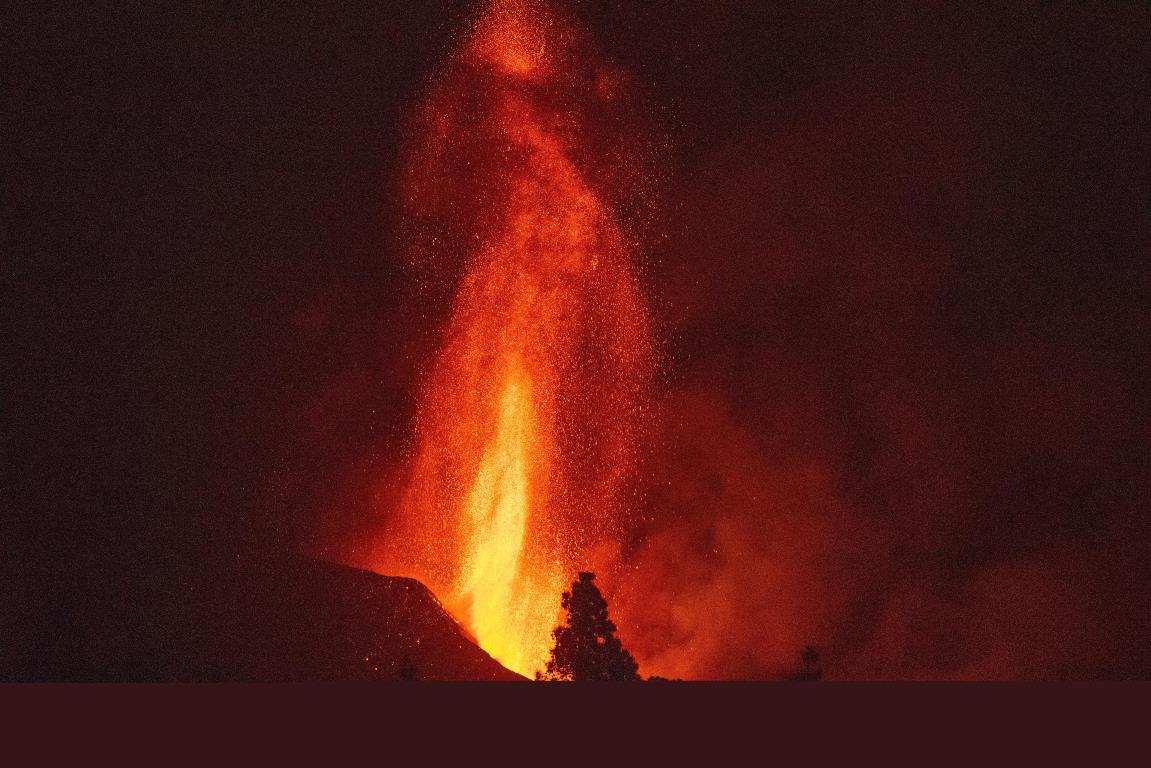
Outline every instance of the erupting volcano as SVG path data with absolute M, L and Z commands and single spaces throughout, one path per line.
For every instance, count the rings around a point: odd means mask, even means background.
M 611 535 L 624 511 L 622 496 L 631 470 L 653 361 L 649 316 L 637 284 L 630 244 L 612 199 L 635 173 L 622 130 L 621 74 L 592 62 L 587 42 L 569 21 L 539 0 L 495 0 L 479 15 L 430 91 L 413 123 L 403 194 L 412 257 L 439 278 L 458 280 L 454 302 L 420 391 L 417 430 L 405 490 L 381 546 L 378 567 L 384 572 L 415 576 L 430 585 L 486 651 L 509 668 L 528 675 L 544 667 L 563 589 L 587 562 L 589 547 Z

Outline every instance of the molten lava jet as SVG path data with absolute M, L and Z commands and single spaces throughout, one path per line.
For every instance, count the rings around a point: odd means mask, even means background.
M 403 194 L 412 256 L 439 276 L 458 275 L 458 287 L 436 357 L 425 372 L 407 486 L 376 561 L 382 571 L 412 575 L 427 582 L 488 652 L 506 666 L 529 676 L 545 665 L 562 590 L 586 563 L 589 547 L 611 535 L 621 514 L 652 364 L 650 322 L 631 262 L 629 243 L 609 196 L 619 191 L 634 168 L 622 134 L 621 74 L 592 61 L 587 42 L 571 23 L 540 0 L 496 0 L 481 13 L 432 87 L 413 124 Z

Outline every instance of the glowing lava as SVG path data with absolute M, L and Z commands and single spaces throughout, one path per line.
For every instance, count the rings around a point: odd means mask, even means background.
M 584 564 L 589 547 L 610 534 L 623 509 L 620 497 L 629 474 L 652 358 L 648 315 L 634 276 L 623 231 L 591 169 L 623 164 L 623 157 L 605 157 L 599 135 L 617 122 L 581 35 L 538 0 L 503 0 L 487 6 L 434 86 L 416 120 L 403 195 L 415 259 L 462 276 L 437 356 L 426 375 L 420 398 L 418 433 L 406 491 L 382 549 L 380 568 L 426 580 L 492 656 L 527 676 L 545 665 L 562 591 Z

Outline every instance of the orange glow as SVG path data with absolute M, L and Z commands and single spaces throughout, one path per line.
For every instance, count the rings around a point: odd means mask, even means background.
M 547 44 L 547 29 L 542 25 L 539 9 L 533 9 L 529 2 L 513 2 L 493 3 L 477 25 L 475 34 L 470 45 L 471 53 L 503 74 L 523 78 L 535 78 L 541 75 L 546 66 Z
M 521 562 L 531 496 L 531 460 L 536 430 L 532 421 L 531 391 L 519 372 L 509 371 L 500 401 L 496 433 L 485 448 L 467 503 L 472 536 L 461 571 L 459 593 L 471 601 L 471 623 L 476 636 L 483 647 L 510 667 L 526 669 L 532 660 L 526 657 L 521 637 L 531 637 L 534 627 L 547 626 L 555 607 L 536 590 L 519 588 L 517 581 L 530 574 L 522 573 Z
M 506 0 L 488 6 L 431 92 L 417 121 L 404 190 L 406 214 L 415 232 L 414 257 L 449 266 L 457 254 L 465 263 L 437 356 L 425 376 L 408 485 L 378 557 L 379 570 L 416 576 L 429 584 L 490 654 L 509 668 L 529 676 L 545 665 L 562 591 L 585 562 L 588 548 L 610 535 L 622 512 L 621 490 L 633 466 L 635 440 L 652 357 L 648 318 L 619 221 L 592 182 L 582 161 L 594 148 L 580 126 L 580 114 L 595 107 L 597 77 L 575 77 L 578 36 L 540 1 Z

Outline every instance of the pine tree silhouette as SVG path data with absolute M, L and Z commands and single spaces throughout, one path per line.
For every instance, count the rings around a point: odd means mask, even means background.
M 582 681 L 587 680 L 633 681 L 640 679 L 636 662 L 614 634 L 617 628 L 608 616 L 607 604 L 594 582 L 594 573 L 581 572 L 569 591 L 562 594 L 561 606 L 568 613 L 565 622 L 552 631 L 555 642 L 545 673 L 537 673 L 537 679 Z
M 419 675 L 415 666 L 409 656 L 405 654 L 402 659 L 399 669 L 399 679 L 405 681 L 410 681 L 419 680 Z
M 810 645 L 804 647 L 800 655 L 799 664 L 794 670 L 782 676 L 784 680 L 799 681 L 817 681 L 822 678 L 823 672 L 820 655 L 816 649 Z

